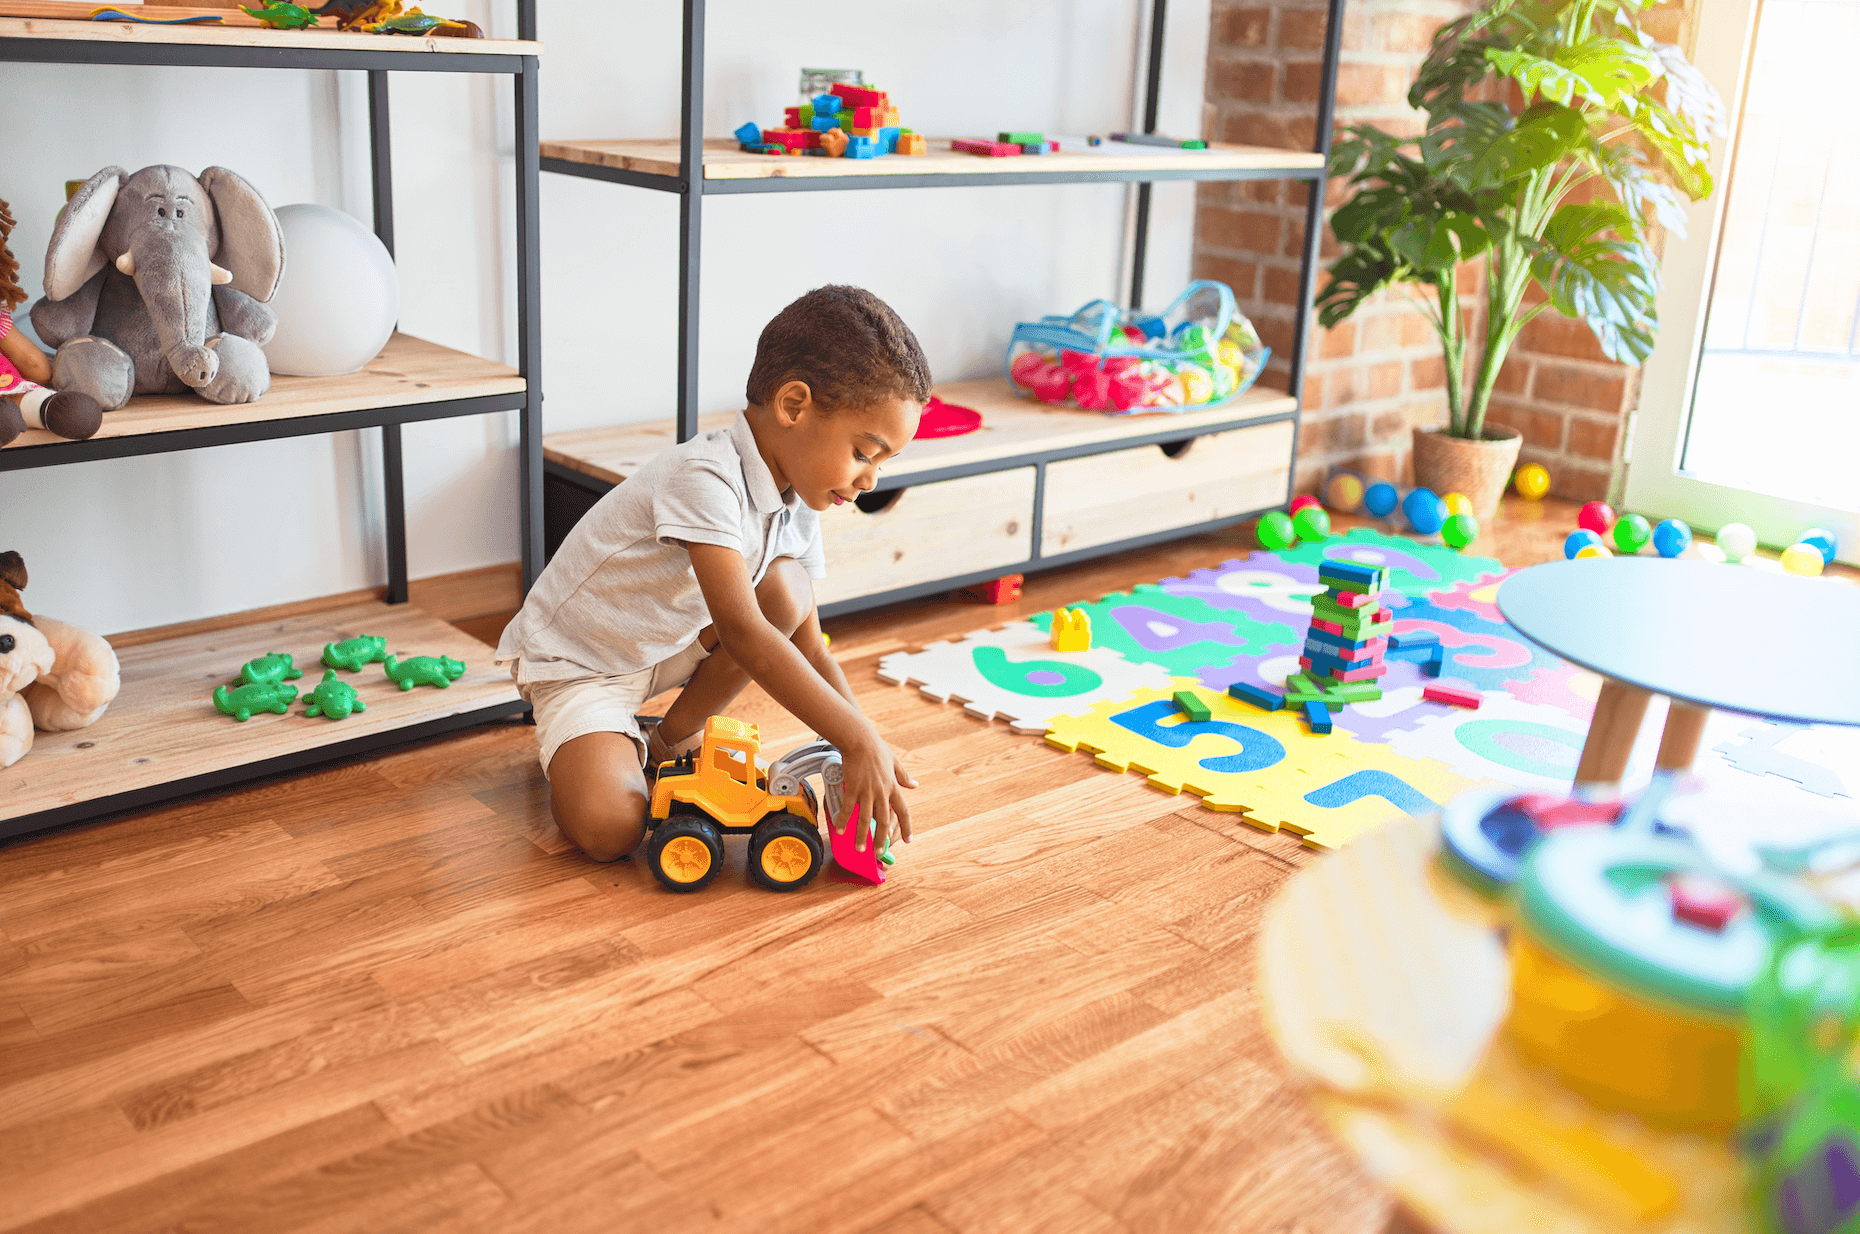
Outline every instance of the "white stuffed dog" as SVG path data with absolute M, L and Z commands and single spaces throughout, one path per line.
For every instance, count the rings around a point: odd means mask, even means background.
M 120 688 L 120 669 L 112 647 L 95 634 L 47 617 L 34 617 L 24 606 L 20 592 L 29 581 L 24 563 L 18 552 L 0 552 L 0 767 L 10 766 L 30 751 L 36 729 L 63 731 L 89 726 L 101 716 Z

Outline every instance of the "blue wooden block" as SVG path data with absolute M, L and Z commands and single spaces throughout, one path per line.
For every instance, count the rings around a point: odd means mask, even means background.
M 858 159 L 868 159 L 876 157 L 880 152 L 876 138 L 865 136 L 851 136 L 844 157 Z
M 878 131 L 878 138 L 884 154 L 895 154 L 900 133 L 899 126 L 883 126 Z
M 1389 646 L 1391 650 L 1401 649 L 1406 650 L 1440 645 L 1438 635 L 1424 632 L 1414 632 L 1403 636 L 1389 635 Z
M 739 142 L 745 145 L 756 145 L 762 143 L 762 136 L 761 131 L 755 123 L 745 123 L 734 131 L 734 135 Z
M 1374 663 L 1373 657 L 1352 661 L 1345 661 L 1337 657 L 1323 654 L 1313 654 L 1307 651 L 1307 656 L 1311 661 L 1309 668 L 1312 674 L 1329 676 L 1342 672 L 1350 672 L 1372 667 Z
M 1246 701 L 1267 711 L 1278 711 L 1285 705 L 1283 697 L 1265 689 L 1243 682 L 1235 682 L 1228 687 L 1228 693 L 1232 697 Z
M 825 131 L 839 127 L 838 123 L 833 116 L 816 114 L 811 121 L 811 127 L 816 131 Z
M 1347 659 L 1361 658 L 1371 653 L 1367 650 L 1373 639 L 1351 640 L 1343 636 L 1312 628 L 1307 632 L 1306 645 L 1309 648 L 1314 646 L 1325 654 L 1331 654 Z
M 816 118 L 824 116 L 831 117 L 841 110 L 843 101 L 838 95 L 824 94 L 813 99 L 814 114 Z
M 1386 661 L 1406 661 L 1424 664 L 1435 657 L 1436 651 L 1434 647 L 1423 646 L 1419 647 L 1392 647 L 1386 651 L 1384 657 Z
M 1327 735 L 1333 730 L 1329 709 L 1322 703 L 1315 701 L 1309 701 L 1304 704 L 1304 710 L 1310 729 L 1314 734 Z
M 1337 580 L 1382 590 L 1386 583 L 1386 568 L 1350 562 L 1326 560 L 1319 567 L 1318 573 L 1320 581 Z

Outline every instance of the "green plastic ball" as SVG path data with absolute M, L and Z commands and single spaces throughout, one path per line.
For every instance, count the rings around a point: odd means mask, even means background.
M 1256 536 L 1262 548 L 1275 551 L 1289 547 L 1296 541 L 1297 536 L 1292 518 L 1282 511 L 1272 511 L 1262 516 L 1256 529 Z
M 1321 506 L 1311 505 L 1299 510 L 1292 520 L 1294 531 L 1300 540 L 1311 542 L 1321 541 L 1329 536 L 1331 528 L 1330 521 L 1327 513 Z
M 1455 549 L 1465 548 L 1477 538 L 1480 530 L 1478 522 L 1473 515 L 1466 513 L 1452 514 L 1441 527 L 1440 534 L 1446 544 Z
M 1628 514 L 1621 517 L 1613 527 L 1612 534 L 1616 549 L 1625 554 L 1635 554 L 1651 539 L 1652 529 L 1646 518 L 1638 514 Z

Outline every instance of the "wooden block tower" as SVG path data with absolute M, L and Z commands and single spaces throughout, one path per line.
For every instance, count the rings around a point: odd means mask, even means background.
M 1327 591 L 1313 598 L 1313 616 L 1299 663 L 1304 671 L 1287 678 L 1285 702 L 1303 707 L 1314 731 L 1329 732 L 1329 712 L 1346 704 L 1373 701 L 1383 696 L 1379 682 L 1388 670 L 1384 659 L 1393 625 L 1393 612 L 1377 603 L 1377 598 L 1387 585 L 1387 569 L 1351 562 L 1325 561 L 1318 570 Z

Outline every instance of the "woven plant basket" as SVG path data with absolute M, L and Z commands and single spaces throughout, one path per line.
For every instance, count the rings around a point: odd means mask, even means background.
M 1483 440 L 1454 438 L 1439 430 L 1413 429 L 1413 468 L 1416 484 L 1444 497 L 1447 493 L 1457 492 L 1467 496 L 1482 527 L 1490 525 L 1517 459 L 1522 441 L 1520 432 L 1503 426 L 1487 425 Z

